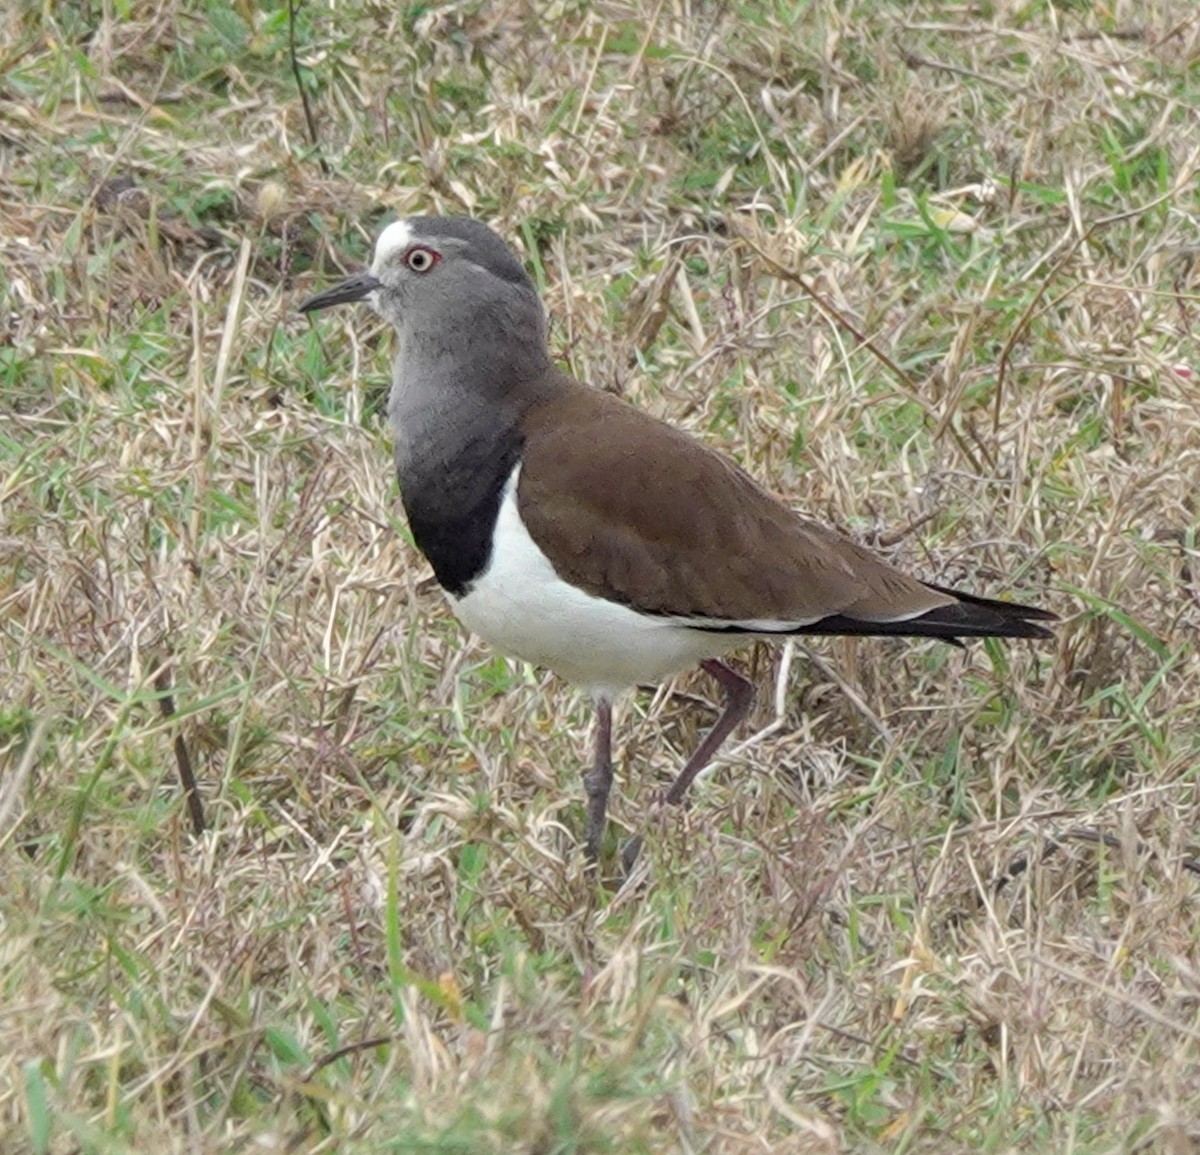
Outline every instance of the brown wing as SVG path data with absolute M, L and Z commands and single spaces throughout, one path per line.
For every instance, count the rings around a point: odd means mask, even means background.
M 549 404 L 536 406 L 526 414 L 518 496 L 520 514 L 529 532 L 562 578 L 592 593 L 650 613 L 731 623 L 810 623 L 834 615 L 865 623 L 910 618 L 955 602 L 953 595 L 933 589 L 890 566 L 865 549 L 820 524 L 799 517 L 730 462 L 685 434 L 606 394 L 572 383 Z

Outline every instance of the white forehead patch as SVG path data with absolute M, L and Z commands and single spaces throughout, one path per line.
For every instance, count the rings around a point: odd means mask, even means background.
M 406 250 L 412 239 L 411 229 L 405 220 L 397 220 L 387 226 L 377 239 L 372 267 L 372 273 L 378 277 L 382 267 L 393 254 Z

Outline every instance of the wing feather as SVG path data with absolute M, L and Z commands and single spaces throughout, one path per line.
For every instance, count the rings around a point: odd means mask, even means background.
M 729 461 L 678 430 L 607 394 L 571 383 L 572 388 L 526 413 L 518 503 L 523 523 L 560 576 L 591 593 L 651 614 L 765 632 L 780 628 L 798 629 L 834 615 L 864 623 L 899 622 L 953 603 L 956 598 L 910 577 L 831 529 L 797 515 Z

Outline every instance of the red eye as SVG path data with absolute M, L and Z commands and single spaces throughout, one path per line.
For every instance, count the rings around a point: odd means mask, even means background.
M 441 259 L 437 252 L 425 246 L 419 245 L 414 245 L 407 250 L 403 259 L 408 268 L 417 273 L 426 273 Z

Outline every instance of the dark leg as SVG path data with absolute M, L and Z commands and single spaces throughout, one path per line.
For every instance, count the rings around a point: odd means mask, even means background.
M 666 794 L 665 801 L 673 805 L 682 802 L 693 781 L 712 759 L 731 732 L 744 720 L 750 709 L 755 696 L 753 684 L 718 659 L 709 659 L 701 663 L 703 669 L 718 680 L 726 691 L 726 707 L 711 730 L 707 733 Z
M 607 698 L 597 698 L 595 750 L 593 766 L 583 779 L 587 800 L 585 831 L 585 852 L 590 864 L 598 863 L 601 842 L 605 825 L 607 805 L 613 778 L 613 770 L 611 758 L 612 704 Z
M 673 806 L 683 801 L 693 781 L 712 759 L 728 736 L 746 718 L 754 699 L 753 684 L 724 663 L 715 659 L 708 659 L 701 663 L 702 668 L 720 682 L 726 693 L 725 708 L 710 731 L 704 737 L 685 765 L 665 796 L 665 801 Z M 641 836 L 633 836 L 622 850 L 622 862 L 627 874 L 632 869 L 641 847 Z

